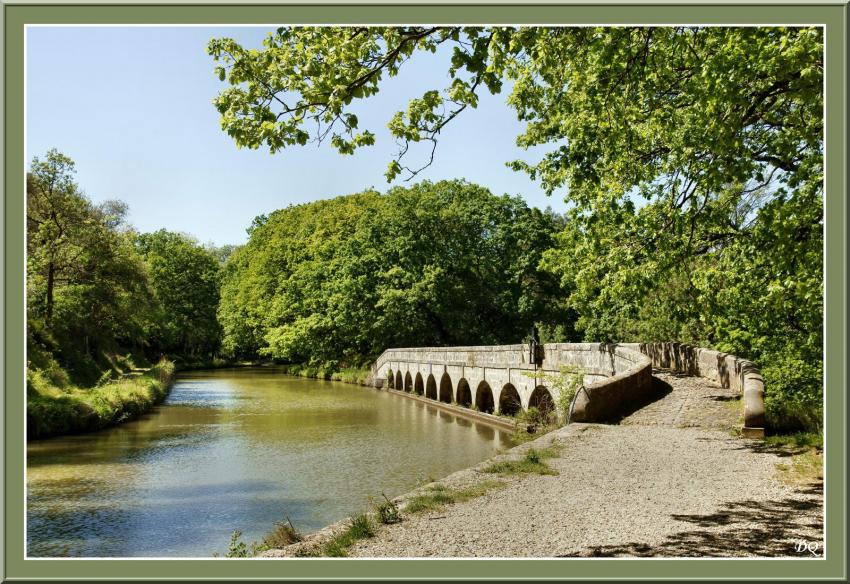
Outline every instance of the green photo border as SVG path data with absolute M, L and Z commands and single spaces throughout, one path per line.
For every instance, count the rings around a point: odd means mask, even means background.
M 846 579 L 846 395 L 846 312 L 846 53 L 847 5 L 834 2 L 730 5 L 722 3 L 693 5 L 662 3 L 639 5 L 620 2 L 616 5 L 467 3 L 453 4 L 394 4 L 374 2 L 359 4 L 178 4 L 3 4 L 2 11 L 4 87 L 4 301 L 4 550 L 3 577 L 10 580 L 31 579 L 320 579 L 570 579 Z M 506 559 L 502 560 L 398 559 L 152 560 L 24 559 L 24 455 L 25 451 L 24 314 L 24 181 L 26 161 L 24 151 L 24 25 L 29 24 L 142 24 L 169 23 L 174 24 L 355 23 L 617 24 L 824 24 L 826 32 L 826 189 L 825 285 L 827 318 L 825 325 L 826 406 L 826 559 Z

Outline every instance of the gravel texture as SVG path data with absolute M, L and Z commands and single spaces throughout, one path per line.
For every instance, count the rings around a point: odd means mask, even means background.
M 441 511 L 412 515 L 404 515 L 404 501 L 424 488 L 399 498 L 404 519 L 400 524 L 380 527 L 376 537 L 356 543 L 349 551 L 350 556 L 378 557 L 721 556 L 798 556 L 796 542 L 823 542 L 823 485 L 791 486 L 780 481 L 776 465 L 786 460 L 787 453 L 766 447 L 762 442 L 733 437 L 727 429 L 737 423 L 738 410 L 728 407 L 725 391 L 704 380 L 659 373 L 658 380 L 671 386 L 664 397 L 615 425 L 572 424 L 469 469 L 461 470 L 438 482 L 454 489 L 498 477 L 508 485 L 472 500 L 447 506 Z M 560 474 L 500 477 L 480 471 L 493 460 L 522 457 L 528 448 L 541 448 L 554 443 L 562 445 L 561 455 L 546 462 Z M 337 523 L 295 547 L 267 552 L 269 556 L 292 556 L 344 527 Z
M 658 392 L 662 397 L 635 412 L 619 423 L 633 425 L 657 425 L 675 427 L 699 427 L 703 428 L 729 430 L 743 425 L 743 408 L 740 394 L 731 389 L 725 389 L 710 380 L 663 370 L 654 370 L 653 375 Z

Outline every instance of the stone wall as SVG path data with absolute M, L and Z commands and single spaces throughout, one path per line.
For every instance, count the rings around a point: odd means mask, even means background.
M 743 432 L 746 436 L 759 437 L 764 435 L 765 420 L 763 379 L 757 366 L 750 361 L 728 354 L 708 349 L 672 342 L 654 342 L 650 343 L 631 343 L 619 345 L 638 351 L 651 359 L 653 366 L 705 378 L 718 383 L 721 387 L 733 389 L 742 394 L 744 409 L 744 419 Z
M 586 385 L 577 395 L 574 404 L 571 420 L 578 422 L 592 422 L 613 421 L 645 404 L 653 398 L 652 362 L 639 352 L 619 345 L 591 344 L 570 344 L 568 349 L 561 354 L 564 364 L 576 363 L 586 367 L 591 367 L 595 364 L 600 370 L 607 365 L 611 376 Z
M 480 392 L 491 392 L 495 412 L 500 413 L 505 392 L 517 391 L 522 409 L 526 410 L 535 403 L 543 387 L 556 403 L 560 397 L 557 388 L 546 386 L 542 374 L 559 372 L 562 366 L 579 365 L 585 372 L 584 387 L 575 401 L 573 420 L 592 422 L 609 421 L 645 402 L 649 395 L 652 385 L 650 360 L 638 351 L 620 346 L 595 343 L 544 344 L 544 363 L 536 375 L 534 366 L 529 363 L 528 347 L 523 345 L 481 346 L 438 348 L 410 348 L 390 349 L 384 352 L 375 363 L 372 374 L 376 387 L 398 385 L 389 383 L 390 374 L 404 380 L 410 378 L 414 389 L 433 385 L 442 386 L 442 379 L 448 379 L 451 386 L 451 401 L 463 401 L 457 390 L 462 380 L 469 387 L 472 397 L 470 406 L 479 407 Z

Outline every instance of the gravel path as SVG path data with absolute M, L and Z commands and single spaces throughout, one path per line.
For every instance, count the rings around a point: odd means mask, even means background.
M 696 427 L 726 430 L 741 426 L 743 422 L 743 413 L 740 394 L 731 389 L 725 389 L 713 382 L 703 378 L 688 376 L 665 370 L 653 370 L 653 376 L 662 398 L 642 408 L 620 422 L 627 425 L 658 425 L 674 427 Z
M 819 488 L 796 489 L 778 481 L 775 465 L 782 458 L 721 432 L 692 429 L 581 425 L 575 424 L 554 434 L 565 446 L 561 457 L 547 461 L 559 476 L 528 475 L 510 481 L 507 487 L 438 512 L 408 517 L 401 524 L 383 528 L 375 539 L 365 540 L 350 550 L 352 556 L 426 557 L 613 556 L 655 555 L 662 556 L 767 556 L 795 555 L 796 540 L 822 541 L 822 494 Z
M 792 486 L 780 481 L 776 465 L 787 460 L 787 453 L 770 449 L 761 442 L 732 437 L 727 429 L 737 423 L 737 411 L 729 407 L 726 391 L 698 378 L 684 378 L 660 372 L 657 379 L 670 385 L 666 396 L 615 425 L 571 424 L 496 458 L 521 458 L 528 448 L 561 444 L 561 455 L 546 461 L 559 475 L 525 475 L 506 477 L 480 472 L 491 460 L 451 475 L 438 482 L 454 490 L 497 477 L 507 485 L 477 498 L 433 512 L 404 516 L 402 523 L 380 527 L 376 537 L 358 542 L 348 551 L 351 556 L 376 557 L 729 556 L 797 556 L 796 542 L 823 542 L 822 485 Z M 292 555 L 293 551 L 272 551 L 266 555 Z

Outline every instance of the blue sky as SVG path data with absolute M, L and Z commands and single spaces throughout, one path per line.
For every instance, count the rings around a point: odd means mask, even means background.
M 400 76 L 386 81 L 378 95 L 354 108 L 362 127 L 377 133 L 377 144 L 344 158 L 327 144 L 286 149 L 272 156 L 267 150 L 242 150 L 219 128 L 218 115 L 210 102 L 225 85 L 212 74 L 213 62 L 204 49 L 209 38 L 226 35 L 256 48 L 271 26 L 256 28 L 196 27 L 30 27 L 27 32 L 27 160 L 55 147 L 71 157 L 77 164 L 77 181 L 93 201 L 118 198 L 129 204 L 129 221 L 142 232 L 162 228 L 190 233 L 206 244 L 244 243 L 246 229 L 256 215 L 294 204 L 356 192 L 371 187 L 384 192 L 389 186 L 382 175 L 397 147 L 385 128 L 390 116 L 423 91 L 447 84 L 445 55 L 421 55 L 407 63 Z M 519 158 L 535 161 L 541 155 L 516 148 L 514 139 L 524 128 L 505 102 L 508 91 L 494 97 L 485 91 L 477 110 L 467 110 L 443 131 L 434 164 L 415 179 L 467 178 L 496 192 L 521 195 L 532 205 L 564 211 L 563 195 L 546 196 L 536 183 L 504 166 L 504 162 Z M 422 156 L 407 160 L 412 168 L 425 160 Z

